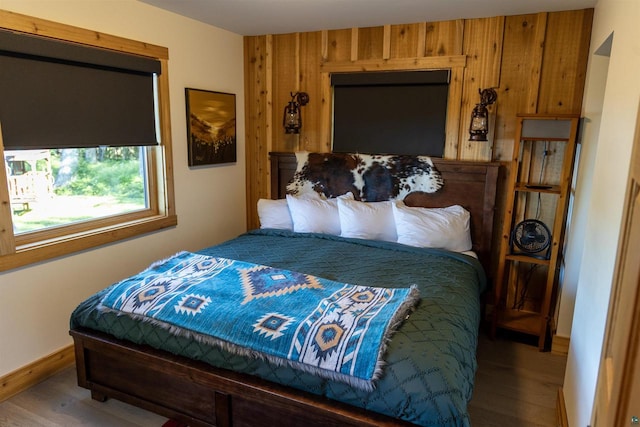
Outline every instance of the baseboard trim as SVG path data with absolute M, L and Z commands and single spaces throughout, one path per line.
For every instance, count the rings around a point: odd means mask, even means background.
M 50 377 L 65 368 L 72 365 L 75 361 L 74 346 L 70 345 L 55 352 L 0 378 L 0 402 L 9 398 Z
M 551 348 L 551 353 L 557 355 L 563 356 L 567 356 L 569 351 L 570 339 L 569 337 L 565 337 L 556 335 L 554 335 L 552 339 Z
M 559 427 L 569 427 L 568 421 L 565 403 L 563 391 L 563 387 L 559 387 L 558 392 L 556 405 L 557 415 L 557 423 Z

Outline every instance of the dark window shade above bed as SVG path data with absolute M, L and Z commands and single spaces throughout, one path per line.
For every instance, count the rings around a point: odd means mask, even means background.
M 449 70 L 398 72 L 373 72 L 338 74 L 332 74 L 331 81 L 333 88 L 333 152 L 388 153 L 442 157 L 444 150 L 449 77 Z
M 34 36 L 14 33 L 0 30 L 0 120 L 5 149 L 32 149 L 154 145 L 158 143 L 156 132 L 156 103 L 155 76 L 161 72 L 161 66 L 158 60 Z

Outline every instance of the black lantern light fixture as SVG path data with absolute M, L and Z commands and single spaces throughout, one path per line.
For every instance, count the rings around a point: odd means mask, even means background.
M 469 140 L 474 141 L 487 141 L 487 136 L 489 129 L 488 121 L 489 113 L 486 106 L 493 104 L 497 98 L 497 94 L 495 90 L 491 88 L 479 90 L 480 96 L 480 103 L 476 104 L 472 112 L 469 133 L 470 133 Z
M 287 134 L 299 134 L 302 126 L 301 107 L 305 105 L 309 102 L 309 95 L 305 92 L 297 92 L 295 93 L 291 92 L 291 101 L 285 106 L 284 110 L 283 125 Z

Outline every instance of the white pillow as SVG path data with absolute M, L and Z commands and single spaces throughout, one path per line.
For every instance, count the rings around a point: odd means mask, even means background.
M 456 205 L 444 208 L 431 208 L 409 207 L 402 202 L 392 204 L 398 237 L 398 242 L 407 245 L 420 247 L 439 248 L 459 252 L 471 250 L 472 244 L 470 233 L 470 213 L 460 206 Z
M 374 202 L 364 202 L 346 199 L 337 199 L 342 237 L 389 241 L 396 242 L 397 236 L 392 205 L 392 201 Z
M 340 221 L 337 204 L 337 198 L 329 199 L 325 200 L 321 199 L 313 199 L 297 197 L 287 194 L 286 198 L 293 223 L 293 232 L 316 233 L 321 233 L 335 235 L 340 235 L 341 230 L 340 225 Z M 353 193 L 348 193 L 338 198 L 348 198 L 353 199 Z
M 260 228 L 268 228 L 288 230 L 293 231 L 293 222 L 289 211 L 288 204 L 286 199 L 279 199 L 275 200 L 269 199 L 259 199 L 257 205 L 258 214 L 260 223 Z

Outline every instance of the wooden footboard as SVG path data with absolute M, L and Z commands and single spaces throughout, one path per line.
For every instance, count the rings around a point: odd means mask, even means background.
M 411 426 L 412 424 L 310 394 L 267 382 L 251 376 L 215 368 L 209 365 L 145 346 L 133 344 L 96 331 L 81 328 L 69 331 L 74 340 L 78 385 L 91 390 L 92 398 L 102 401 L 112 397 L 187 424 L 192 427 L 201 426 L 319 426 Z

